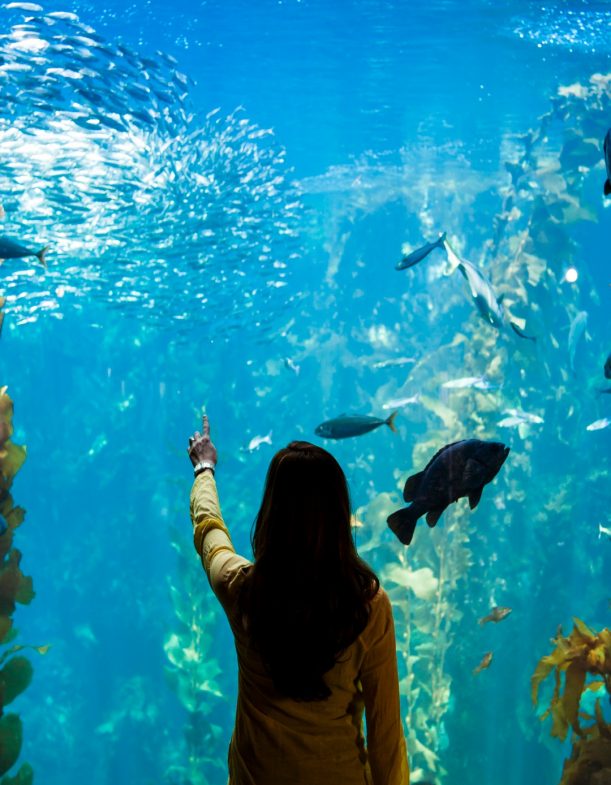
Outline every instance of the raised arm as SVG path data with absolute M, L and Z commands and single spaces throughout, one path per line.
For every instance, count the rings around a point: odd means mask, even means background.
M 225 606 L 228 572 L 247 561 L 236 555 L 228 530 L 223 520 L 218 497 L 214 475 L 217 458 L 216 450 L 210 439 L 210 434 L 208 418 L 204 414 L 201 434 L 197 432 L 190 438 L 188 452 L 193 465 L 195 476 L 190 498 L 190 510 L 193 527 L 195 548 L 200 556 L 212 588 Z
M 395 634 L 391 605 L 388 597 L 380 588 L 381 596 L 373 600 L 382 606 L 375 609 L 376 617 L 373 621 L 373 634 L 371 644 L 365 656 L 361 670 L 361 681 L 364 697 L 367 727 L 367 746 L 370 766 L 374 785 L 409 785 L 409 768 L 400 710 Z

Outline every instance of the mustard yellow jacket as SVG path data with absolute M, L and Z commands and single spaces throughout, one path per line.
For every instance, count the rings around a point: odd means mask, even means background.
M 191 517 L 194 528 L 194 541 L 211 586 L 226 613 L 234 636 L 239 670 L 235 726 L 229 749 L 229 785 L 409 785 L 409 771 L 400 711 L 394 626 L 390 601 L 381 587 L 372 602 L 369 621 L 365 629 L 324 678 L 332 695 L 325 701 L 298 702 L 278 694 L 257 653 L 251 649 L 237 609 L 239 589 L 251 565 L 247 559 L 236 554 L 221 514 L 214 477 L 210 471 L 204 471 L 195 480 L 191 494 Z M 366 716 L 367 744 L 363 734 L 363 708 Z

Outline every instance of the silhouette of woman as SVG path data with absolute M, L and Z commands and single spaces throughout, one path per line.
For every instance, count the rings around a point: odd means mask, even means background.
M 195 475 L 190 504 L 195 544 L 213 590 L 226 613 L 234 636 L 239 673 L 235 726 L 229 749 L 229 785 L 409 785 L 409 770 L 400 712 L 395 638 L 391 605 L 375 574 L 357 554 L 352 538 L 349 495 L 344 472 L 330 453 L 310 443 L 295 441 L 275 454 L 268 470 L 263 497 L 252 535 L 254 563 L 236 553 L 221 514 L 214 476 L 217 454 L 210 439 L 208 419 L 204 415 L 202 433 L 194 433 L 188 449 Z M 363 709 L 366 717 L 367 744 L 363 732 Z

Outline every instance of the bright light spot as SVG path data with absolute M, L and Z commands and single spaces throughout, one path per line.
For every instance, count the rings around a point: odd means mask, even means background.
M 564 278 L 564 280 L 569 283 L 575 283 L 578 278 L 578 271 L 573 267 L 567 268 Z

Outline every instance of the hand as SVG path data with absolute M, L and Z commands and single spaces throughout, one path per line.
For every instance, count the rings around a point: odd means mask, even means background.
M 188 452 L 193 466 L 202 461 L 209 461 L 216 465 L 217 459 L 217 451 L 210 439 L 210 429 L 207 415 L 203 415 L 202 422 L 202 433 L 196 432 L 189 440 Z

